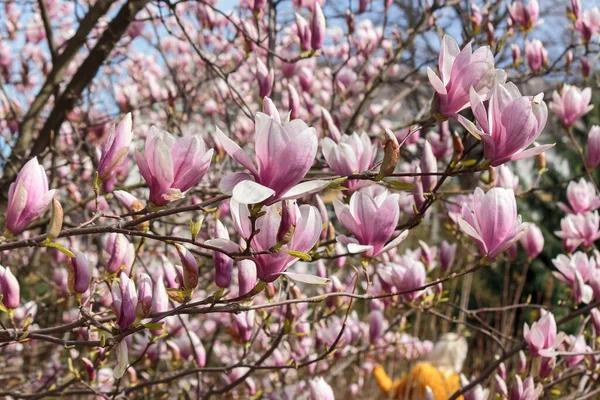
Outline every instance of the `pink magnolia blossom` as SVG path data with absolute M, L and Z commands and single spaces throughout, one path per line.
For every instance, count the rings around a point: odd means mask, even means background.
M 557 328 L 555 319 L 552 313 L 543 310 L 541 319 L 533 323 L 530 328 L 525 322 L 523 332 L 525 340 L 529 346 L 530 354 L 534 356 L 546 355 L 558 347 L 562 341 L 562 335 L 557 335 Z
M 572 251 L 580 245 L 591 246 L 600 236 L 600 219 L 597 211 L 584 214 L 569 214 L 561 220 L 561 230 L 553 232 L 559 237 L 563 240 L 565 247 L 568 251 Z
M 2 302 L 4 306 L 8 309 L 13 310 L 20 306 L 20 287 L 19 283 L 8 267 L 4 267 L 0 265 L 0 288 L 2 296 Z
M 537 400 L 541 395 L 543 390 L 541 385 L 535 386 L 533 377 L 529 376 L 523 381 L 517 373 L 514 378 L 513 384 L 511 388 L 510 400 Z
M 532 41 L 527 40 L 525 43 L 525 52 L 528 66 L 532 71 L 536 71 L 548 63 L 548 53 L 541 41 L 537 39 L 530 40 Z
M 549 105 L 550 110 L 556 114 L 564 127 L 571 127 L 578 119 L 592 110 L 594 106 L 590 104 L 592 93 L 590 88 L 586 88 L 582 90 L 574 86 L 565 84 L 562 89 L 562 94 L 560 94 L 556 91 L 553 92 L 553 100 Z
M 49 190 L 48 185 L 48 180 L 44 168 L 38 163 L 37 158 L 34 157 L 26 163 L 18 174 L 15 182 L 10 185 L 8 196 L 8 204 L 6 214 L 6 229 L 12 233 L 17 234 L 23 231 L 29 225 L 40 217 L 50 204 L 55 193 L 55 190 Z
M 338 236 L 337 240 L 346 245 L 350 253 L 364 253 L 364 257 L 374 258 L 397 246 L 408 234 L 407 230 L 401 233 L 391 241 L 387 243 L 394 233 L 400 215 L 398 194 L 389 194 L 386 190 L 374 198 L 362 190 L 352 195 L 347 205 L 338 200 L 333 201 L 335 212 L 340 222 L 354 237 L 350 237 L 343 235 Z
M 187 136 L 177 139 L 168 132 L 160 130 L 153 126 L 145 143 L 145 154 L 136 151 L 136 159 L 140 172 L 150 189 L 150 201 L 157 206 L 163 206 L 174 200 L 184 198 L 185 192 L 197 184 L 207 171 L 210 165 L 213 149 L 207 150 L 204 141 L 198 136 Z
M 567 187 L 567 198 L 569 205 L 559 202 L 558 205 L 565 213 L 572 214 L 583 214 L 600 208 L 600 195 L 597 195 L 595 187 L 591 182 L 587 182 L 583 177 L 578 181 L 580 182 L 570 181 Z
M 541 133 L 545 126 L 548 114 L 547 107 L 542 98 L 543 94 L 533 97 L 522 96 L 515 84 L 509 83 L 505 85 L 497 84 L 491 96 L 486 110 L 483 99 L 471 88 L 471 106 L 476 119 L 477 126 L 463 116 L 459 116 L 459 121 L 470 133 L 484 141 L 484 157 L 491 161 L 491 166 L 497 166 L 509 161 L 513 161 L 533 156 L 541 153 L 554 145 L 544 145 L 527 149 Z
M 492 188 L 485 194 L 481 188 L 476 188 L 473 199 L 472 204 L 462 204 L 462 215 L 458 221 L 461 230 L 475 240 L 480 250 L 481 254 L 493 259 L 511 246 L 525 234 L 528 227 L 527 223 L 521 223 L 521 217 L 517 215 L 516 201 L 513 190 L 501 188 Z
M 597 34 L 600 27 L 600 11 L 596 6 L 592 9 L 588 9 L 582 12 L 578 17 L 575 25 L 575 29 L 580 32 L 583 38 L 584 42 L 589 42 L 594 35 Z
M 256 220 L 255 227 L 259 232 L 253 236 L 250 245 L 253 251 L 260 252 L 271 250 L 277 245 L 281 245 L 281 250 L 268 254 L 258 254 L 252 257 L 252 261 L 256 264 L 257 277 L 266 282 L 271 282 L 275 280 L 290 266 L 299 260 L 285 251 L 307 252 L 315 245 L 320 236 L 322 227 L 322 220 L 319 212 L 316 207 L 305 205 L 299 207 L 293 202 L 286 206 L 292 208 L 293 219 L 285 230 L 289 235 L 285 236 L 285 240 L 278 234 L 283 224 L 287 223 L 277 204 L 265 207 L 265 214 Z M 233 197 L 230 202 L 231 213 L 236 229 L 242 238 L 250 238 L 252 231 L 251 215 L 247 205 L 237 202 Z M 207 240 L 206 244 L 216 246 L 228 251 L 235 252 L 239 250 L 239 245 L 227 239 L 222 238 Z
M 75 251 L 75 257 L 69 259 L 67 263 L 68 273 L 68 287 L 71 294 L 80 294 L 84 293 L 88 290 L 92 276 L 92 268 L 85 254 L 80 251 Z
M 589 258 L 584 252 L 577 252 L 569 257 L 562 254 L 558 256 L 552 261 L 558 272 L 552 272 L 555 277 L 569 286 L 572 290 L 577 303 L 589 303 L 593 295 L 593 289 L 587 283 L 592 277 L 596 269 L 596 263 L 593 257 Z
M 117 125 L 113 124 L 105 141 L 102 146 L 102 151 L 98 166 L 98 178 L 101 180 L 106 180 L 112 177 L 116 173 L 117 169 L 127 156 L 133 135 L 132 126 L 132 117 L 130 112 Z
M 311 181 L 300 183 L 312 165 L 317 151 L 318 143 L 316 132 L 314 128 L 309 128 L 302 120 L 293 120 L 285 124 L 281 124 L 272 117 L 260 112 L 256 115 L 255 121 L 256 129 L 255 156 L 258 166 L 258 170 L 247 154 L 233 141 L 217 128 L 216 137 L 226 152 L 235 160 L 247 168 L 251 173 L 237 172 L 224 177 L 221 181 L 220 188 L 222 192 L 229 194 L 239 203 L 246 204 L 252 204 L 264 202 L 271 204 L 281 200 L 299 198 L 311 193 L 319 191 L 328 185 L 328 181 Z
M 460 50 L 457 43 L 452 37 L 445 35 L 442 41 L 439 59 L 439 78 L 430 67 L 427 71 L 429 80 L 436 92 L 436 97 L 439 102 L 438 112 L 445 117 L 453 117 L 460 111 L 470 106 L 470 96 L 469 92 L 471 88 L 486 101 L 497 83 L 505 83 L 507 74 L 502 70 L 494 69 L 494 56 L 488 47 L 482 47 L 473 52 L 470 43 Z
M 520 26 L 523 30 L 528 31 L 537 25 L 541 24 L 544 21 L 539 21 L 536 25 L 539 15 L 539 7 L 538 0 L 530 0 L 529 4 L 525 5 L 520 1 L 516 1 L 508 6 L 509 13 L 511 18 L 513 22 Z
M 326 161 L 331 168 L 336 174 L 343 175 L 357 174 L 369 170 L 372 166 L 375 155 L 375 150 L 368 136 L 364 132 L 360 135 L 354 133 L 351 135 L 342 135 L 338 143 L 329 138 L 324 138 L 321 142 L 322 151 Z M 346 180 L 343 184 L 351 191 L 355 191 L 369 184 L 369 181 L 359 180 Z
M 565 357 L 565 363 L 567 367 L 572 367 L 580 363 L 585 359 L 585 355 L 581 353 L 592 352 L 588 347 L 586 343 L 585 337 L 583 335 L 579 335 L 576 337 L 570 334 L 565 342 L 567 352 L 572 353 L 578 353 L 580 354 L 575 354 L 569 355 Z
M 439 254 L 440 264 L 443 271 L 447 271 L 451 268 L 454 263 L 454 261 L 456 254 L 457 247 L 457 243 L 451 244 L 444 240 L 441 244 Z
M 335 400 L 334 392 L 331 386 L 325 381 L 323 377 L 319 377 L 312 379 L 309 383 L 310 400 Z
M 532 223 L 530 223 L 529 227 L 526 233 L 520 238 L 520 242 L 528 257 L 532 259 L 536 258 L 542 251 L 544 247 L 544 238 L 542 232 L 538 226 Z
M 117 317 L 117 324 L 121 330 L 128 328 L 136 319 L 135 311 L 137 306 L 138 301 L 135 284 L 126 274 L 121 274 L 118 280 L 116 279 L 112 282 L 111 291 L 114 311 Z

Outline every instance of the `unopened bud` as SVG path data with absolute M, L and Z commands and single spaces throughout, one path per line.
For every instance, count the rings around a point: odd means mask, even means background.
M 51 215 L 50 221 L 48 226 L 47 235 L 48 239 L 52 240 L 56 239 L 59 235 L 62 228 L 63 220 L 63 209 L 61 205 L 58 200 L 52 198 Z
M 384 157 L 380 169 L 379 177 L 382 178 L 391 175 L 395 170 L 397 164 L 399 160 L 400 151 L 400 147 L 397 139 L 393 132 L 389 129 L 385 129 L 385 135 L 386 139 L 384 143 Z

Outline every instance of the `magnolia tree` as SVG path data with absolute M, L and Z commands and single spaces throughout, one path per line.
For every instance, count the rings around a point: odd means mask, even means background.
M 0 241 L 0 396 L 8 398 L 86 397 L 95 398 L 331 399 L 336 398 L 482 399 L 593 398 L 598 395 L 600 312 L 599 191 L 600 119 L 592 112 L 600 14 L 593 1 L 419 0 L 243 0 L 239 2 L 210 0 L 97 0 L 89 2 L 3 0 L 0 15 L 0 73 L 1 195 L 5 229 Z

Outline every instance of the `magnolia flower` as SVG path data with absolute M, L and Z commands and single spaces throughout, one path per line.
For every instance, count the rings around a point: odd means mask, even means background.
M 2 302 L 5 308 L 12 310 L 16 309 L 20 304 L 20 287 L 19 283 L 8 267 L 6 268 L 0 265 L 0 287 L 2 295 Z
M 513 190 L 501 188 L 493 188 L 484 194 L 483 189 L 475 188 L 472 204 L 462 204 L 462 216 L 458 220 L 459 226 L 463 232 L 475 239 L 481 253 L 493 259 L 511 246 L 525 234 L 529 224 L 521 222 L 521 217 L 517 215 L 516 201 Z
M 322 227 L 322 220 L 317 207 L 306 205 L 299 206 L 290 201 L 284 203 L 281 211 L 277 204 L 263 208 L 265 214 L 257 218 L 254 227 L 259 233 L 252 235 L 253 225 L 250 219 L 251 215 L 247 205 L 237 202 L 233 197 L 230 202 L 231 213 L 236 229 L 242 238 L 252 238 L 250 245 L 254 252 L 266 252 L 280 246 L 279 251 L 267 254 L 258 254 L 252 257 L 252 261 L 256 264 L 256 274 L 258 278 L 266 282 L 271 282 L 277 279 L 288 267 L 296 262 L 298 258 L 288 253 L 288 251 L 305 253 L 315 245 L 320 236 Z M 236 252 L 240 250 L 239 245 L 225 238 L 207 240 L 206 244 L 221 248 L 229 252 Z
M 543 388 L 539 383 L 536 388 L 533 377 L 529 376 L 523 382 L 518 374 L 515 374 L 514 381 L 511 390 L 510 396 L 510 400 L 535 400 L 539 398 L 543 392 Z
M 582 35 L 584 42 L 589 42 L 593 36 L 597 33 L 600 28 L 600 12 L 596 6 L 592 9 L 584 10 L 578 17 L 575 25 L 575 29 L 579 31 Z
M 224 177 L 219 184 L 222 192 L 232 195 L 236 202 L 244 204 L 266 203 L 272 204 L 280 200 L 299 198 L 311 193 L 315 193 L 328 186 L 328 181 L 311 181 L 300 183 L 312 165 L 316 155 L 318 144 L 315 128 L 310 128 L 302 121 L 297 119 L 284 124 L 265 114 L 258 112 L 255 119 L 256 133 L 255 146 L 257 169 L 247 154 L 218 128 L 216 130 L 216 138 L 227 153 L 235 160 L 247 168 L 251 173 L 237 172 Z
M 590 104 L 592 92 L 590 88 L 586 88 L 582 90 L 574 86 L 565 84 L 562 89 L 562 94 L 556 91 L 553 92 L 553 100 L 549 105 L 550 110 L 556 114 L 564 127 L 571 127 L 578 119 L 592 110 L 594 106 Z
M 26 163 L 18 174 L 15 182 L 10 185 L 8 196 L 8 204 L 6 214 L 6 229 L 12 233 L 17 234 L 23 231 L 26 227 L 39 218 L 50 204 L 55 193 L 55 190 L 49 190 L 47 177 L 44 169 L 38 162 L 36 156 Z
M 196 136 L 188 136 L 177 139 L 168 132 L 160 130 L 152 126 L 145 143 L 145 154 L 136 151 L 136 159 L 140 172 L 150 189 L 150 201 L 157 206 L 163 206 L 174 200 L 183 198 L 186 191 L 196 185 L 208 170 L 213 152 L 212 148 L 207 151 L 204 141 Z
M 404 231 L 391 241 L 387 243 L 394 233 L 399 217 L 399 194 L 390 194 L 386 191 L 375 197 L 363 191 L 353 193 L 348 206 L 337 200 L 333 201 L 335 212 L 340 222 L 354 237 L 350 237 L 343 235 L 338 236 L 337 240 L 348 247 L 348 251 L 352 253 L 364 253 L 364 257 L 374 258 L 397 246 L 408 234 L 408 230 Z
M 243 342 L 247 342 L 251 340 L 253 328 L 255 321 L 255 310 L 251 310 L 246 312 L 234 313 L 231 314 L 233 322 L 233 326 L 239 337 Z
M 99 180 L 106 180 L 110 178 L 115 174 L 117 169 L 127 156 L 133 135 L 132 126 L 132 118 L 131 113 L 127 113 L 118 125 L 113 124 L 106 139 L 101 148 L 101 155 L 97 171 Z
M 552 262 L 559 272 L 552 272 L 555 277 L 569 286 L 572 290 L 574 296 L 577 303 L 589 303 L 593 296 L 593 288 L 586 283 L 591 279 L 596 269 L 596 263 L 593 257 L 589 258 L 584 252 L 577 252 L 570 257 L 562 254 L 553 259 Z
M 543 310 L 542 311 L 543 314 L 541 319 L 533 323 L 531 327 L 525 322 L 523 332 L 526 341 L 529 347 L 530 353 L 533 356 L 553 357 L 553 350 L 559 346 L 563 339 L 563 335 L 557 335 L 557 328 L 553 313 Z
M 334 140 L 325 137 L 321 142 L 322 151 L 326 161 L 331 168 L 336 174 L 343 175 L 357 174 L 369 170 L 372 166 L 375 155 L 375 150 L 367 134 L 363 132 L 360 136 L 356 132 L 351 135 L 343 135 L 337 144 Z M 342 184 L 350 189 L 350 191 L 355 191 L 369 184 L 369 181 L 359 180 L 347 180 Z
M 491 166 L 497 166 L 509 161 L 513 161 L 533 156 L 541 153 L 554 145 L 544 145 L 527 149 L 540 134 L 545 126 L 547 118 L 547 107 L 542 99 L 544 94 L 540 94 L 535 97 L 526 97 L 521 95 L 517 87 L 511 83 L 504 85 L 498 84 L 491 95 L 486 111 L 483 99 L 471 88 L 471 106 L 477 122 L 477 126 L 462 116 L 458 116 L 459 122 L 472 134 L 484 141 L 484 157 L 491 161 Z
M 440 264 L 443 271 L 448 271 L 453 265 L 456 254 L 457 247 L 457 243 L 451 244 L 444 240 L 441 244 L 439 254 Z
M 129 241 L 125 235 L 114 233 L 109 233 L 103 243 L 103 247 L 107 256 L 106 259 L 106 268 L 109 273 L 114 274 L 120 271 L 123 266 L 126 272 L 130 270 L 135 258 L 135 246 Z
M 152 285 L 152 281 L 149 275 L 145 273 L 139 274 L 138 285 L 138 290 L 137 294 L 138 302 L 137 306 L 135 310 L 136 316 L 141 319 L 145 318 L 149 315 L 152 304 L 153 292 Z
M 264 64 L 260 58 L 257 58 L 257 63 L 255 75 L 259 86 L 259 96 L 261 99 L 271 94 L 273 84 L 274 80 L 274 70 L 269 68 Z
M 524 249 L 528 257 L 532 259 L 536 258 L 542 251 L 544 246 L 544 238 L 542 232 L 538 226 L 532 223 L 530 223 L 529 227 L 526 233 L 520 238 L 520 242 Z
M 568 344 L 567 351 L 571 353 L 576 353 L 576 354 L 565 356 L 565 363 L 568 368 L 572 367 L 578 364 L 585 359 L 585 355 L 582 353 L 593 352 L 589 348 L 586 343 L 585 337 L 583 335 L 579 335 L 576 337 L 573 335 L 569 335 L 567 339 Z
M 541 24 L 544 20 L 540 20 L 536 25 L 536 22 L 539 16 L 539 5 L 537 0 L 530 0 L 529 4 L 526 6 L 520 1 L 516 1 L 508 6 L 508 10 L 511 18 L 513 22 L 520 26 L 523 30 L 528 31 L 534 27 Z
M 525 52 L 528 66 L 532 71 L 536 71 L 548 63 L 548 53 L 541 41 L 537 39 L 530 40 L 526 40 L 525 45 Z
M 136 320 L 136 314 L 135 312 L 138 302 L 135 284 L 126 274 L 121 274 L 118 279 L 113 280 L 111 290 L 114 311 L 117 317 L 117 325 L 122 330 L 127 328 Z
M 469 390 L 464 393 L 463 396 L 464 400 L 487 400 L 490 394 L 489 389 L 483 389 L 481 385 L 477 384 L 476 386 Z M 460 374 L 460 379 L 461 387 L 465 387 L 470 383 L 468 379 L 462 374 Z
M 333 390 L 329 384 L 325 381 L 323 377 L 318 377 L 309 381 L 310 400 L 336 400 L 334 395 Z
M 567 187 L 567 198 L 569 205 L 559 202 L 558 205 L 565 213 L 572 214 L 584 214 L 595 209 L 600 208 L 600 195 L 596 195 L 596 190 L 594 185 L 582 178 L 578 181 L 580 182 L 570 181 Z
M 559 237 L 563 240 L 565 247 L 569 252 L 572 251 L 580 245 L 591 246 L 600 236 L 600 219 L 597 211 L 592 213 L 582 214 L 569 214 L 561 220 L 561 230 L 553 232 Z
M 482 47 L 473 52 L 470 43 L 460 50 L 457 43 L 452 37 L 445 35 L 443 39 L 439 59 L 439 78 L 430 67 L 427 71 L 429 80 L 436 92 L 436 97 L 439 104 L 438 112 L 445 117 L 453 117 L 460 111 L 468 107 L 470 101 L 469 92 L 471 88 L 486 101 L 497 83 L 505 83 L 507 74 L 502 70 L 494 69 L 494 56 L 488 47 Z

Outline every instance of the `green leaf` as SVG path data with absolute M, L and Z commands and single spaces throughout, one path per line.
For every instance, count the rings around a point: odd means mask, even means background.
M 43 244 L 47 247 L 54 248 L 56 248 L 57 249 L 69 257 L 74 258 L 75 256 L 75 254 L 58 243 L 49 241 Z
M 161 330 L 163 327 L 163 322 L 159 322 L 161 323 L 151 323 L 143 324 L 144 327 L 151 330 Z
M 389 184 L 393 187 L 400 190 L 411 191 L 415 188 L 415 184 L 407 182 L 403 182 L 394 180 L 390 180 L 388 181 L 384 181 Z
M 310 255 L 306 253 L 298 251 L 282 249 L 281 251 L 282 251 L 292 256 L 300 259 L 304 261 L 312 261 L 312 259 Z

